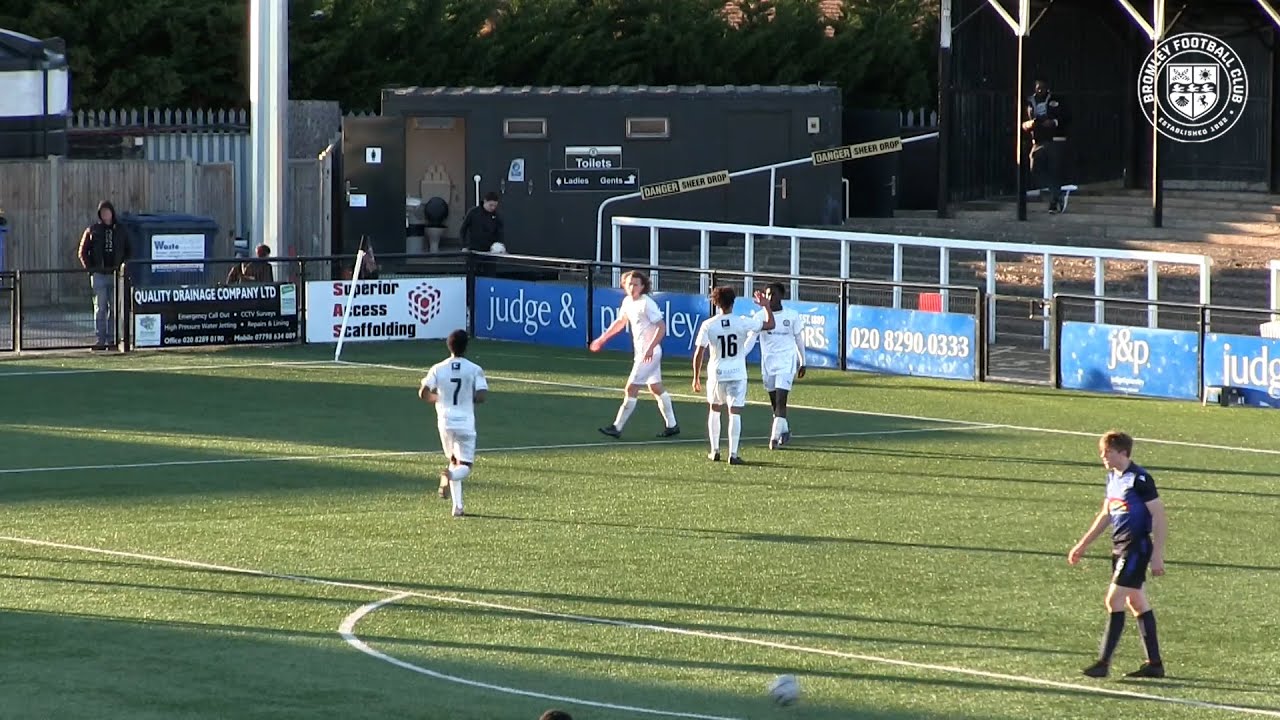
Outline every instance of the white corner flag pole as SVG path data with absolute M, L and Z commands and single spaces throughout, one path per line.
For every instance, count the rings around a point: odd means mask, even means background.
M 340 360 L 341 353 L 354 298 L 356 295 L 365 253 L 364 249 L 360 249 L 357 255 L 349 288 L 347 301 L 342 320 L 340 333 L 337 342 L 334 358 L 335 363 Z

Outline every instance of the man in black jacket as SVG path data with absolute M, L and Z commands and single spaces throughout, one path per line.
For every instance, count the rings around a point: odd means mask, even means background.
M 464 219 L 460 228 L 460 237 L 465 248 L 481 252 L 499 251 L 493 248 L 494 243 L 502 243 L 505 250 L 503 222 L 497 211 L 500 197 L 496 192 L 489 192 L 484 196 L 482 204 L 470 210 Z
M 79 243 L 78 256 L 82 267 L 89 272 L 94 296 L 94 311 L 96 338 L 94 350 L 106 350 L 114 342 L 115 306 L 115 286 L 116 276 L 121 266 L 129 258 L 129 241 L 124 227 L 118 224 L 114 207 L 109 201 L 103 201 L 98 205 L 97 221 L 86 228 Z
M 1027 120 L 1022 124 L 1022 129 L 1031 135 L 1030 166 L 1032 176 L 1037 182 L 1036 187 L 1049 187 L 1049 213 L 1059 213 L 1062 208 L 1061 190 L 1065 149 L 1070 123 L 1070 111 L 1060 96 L 1055 95 L 1045 80 L 1037 80 L 1034 85 L 1034 92 L 1026 101 Z

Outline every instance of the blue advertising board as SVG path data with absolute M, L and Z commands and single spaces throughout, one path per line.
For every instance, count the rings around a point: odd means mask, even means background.
M 581 286 L 477 277 L 475 283 L 475 329 L 476 337 L 571 347 L 584 347 L 587 342 L 587 290 Z
M 959 379 L 974 379 L 976 375 L 977 326 L 973 315 L 851 305 L 848 309 L 845 338 L 847 343 L 846 369 L 914 376 Z
M 1275 408 L 1280 407 L 1280 339 L 1210 333 L 1205 336 L 1204 385 L 1210 386 L 1238 388 L 1242 390 L 1244 404 L 1253 406 Z
M 839 306 L 834 303 L 795 301 L 784 301 L 784 308 L 796 311 L 800 319 L 805 347 L 805 365 L 809 368 L 839 368 Z M 739 297 L 735 302 L 734 312 L 745 315 L 752 315 L 760 309 L 750 297 Z M 758 363 L 760 354 L 759 345 L 756 344 L 746 358 L 749 364 Z
M 1063 388 L 1122 394 L 1185 399 L 1199 399 L 1199 333 L 1192 331 L 1180 331 L 1080 322 L 1064 322 L 1061 329 L 1059 360 Z
M 666 325 L 666 335 L 662 341 L 663 357 L 692 357 L 695 345 L 696 334 L 701 323 L 709 315 L 710 301 L 706 296 L 690 294 L 661 292 L 651 295 L 663 314 Z M 624 295 L 622 290 L 614 288 L 595 289 L 593 313 L 595 317 L 597 335 L 609 327 L 617 317 Z M 610 340 L 605 346 L 605 350 L 632 351 L 633 347 L 632 337 L 627 330 Z

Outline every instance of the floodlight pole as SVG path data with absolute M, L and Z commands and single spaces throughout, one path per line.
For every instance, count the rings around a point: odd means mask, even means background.
M 273 256 L 280 257 L 287 253 L 284 221 L 287 132 L 288 74 L 288 3 L 281 0 L 250 0 L 249 24 L 250 40 L 251 157 L 252 215 L 250 229 L 251 245 L 264 244 L 270 248 Z

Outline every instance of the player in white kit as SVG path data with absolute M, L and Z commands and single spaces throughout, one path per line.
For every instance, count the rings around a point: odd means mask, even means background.
M 651 284 L 648 276 L 639 271 L 630 271 L 621 275 L 621 286 L 626 293 L 616 319 L 589 347 L 592 352 L 599 352 L 608 340 L 629 327 L 633 340 L 635 355 L 633 365 L 624 390 L 624 399 L 612 424 L 598 429 L 603 434 L 619 438 L 637 403 L 637 396 L 642 387 L 647 387 L 657 402 L 665 427 L 657 436 L 663 438 L 678 435 L 680 431 L 675 414 L 671 396 L 664 388 L 661 376 L 662 340 L 665 336 L 666 326 L 663 314 L 651 295 Z
M 761 347 L 761 368 L 764 387 L 768 393 L 774 417 L 769 440 L 769 449 L 776 449 L 790 441 L 790 429 L 787 417 L 787 401 L 795 379 L 805 377 L 805 351 L 803 335 L 803 323 L 797 311 L 783 308 L 782 301 L 786 290 L 781 283 L 773 283 L 766 287 L 765 294 L 775 318 L 774 329 L 750 334 L 743 355 L 748 354 L 758 340 Z M 756 316 L 763 317 L 762 311 L 757 311 Z
M 711 293 L 711 300 L 720 312 L 701 323 L 696 340 L 697 347 L 693 360 L 693 391 L 700 392 L 703 359 L 709 355 L 707 397 L 709 406 L 708 421 L 708 436 L 712 445 L 708 458 L 717 462 L 720 458 L 721 405 L 726 406 L 729 414 L 728 423 L 729 463 L 733 465 L 743 464 L 738 452 L 741 433 L 741 408 L 745 406 L 747 393 L 746 342 L 748 334 L 774 328 L 775 320 L 764 294 L 758 291 L 754 295 L 755 302 L 763 308 L 764 318 L 733 315 L 733 309 L 736 293 L 732 287 L 715 287 Z
M 421 382 L 418 392 L 419 398 L 436 406 L 439 433 L 443 452 L 449 464 L 440 475 L 439 494 L 441 498 L 452 499 L 452 516 L 463 517 L 463 481 L 470 475 L 474 461 L 476 444 L 475 405 L 486 402 L 488 387 L 483 368 L 465 358 L 469 337 L 465 330 L 455 330 L 447 337 L 447 346 L 452 356 L 431 367 Z

